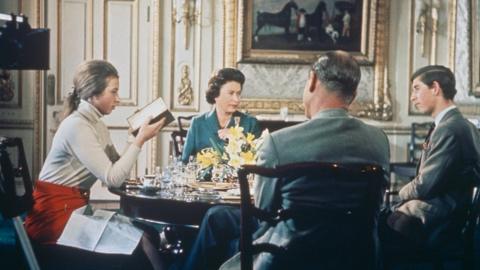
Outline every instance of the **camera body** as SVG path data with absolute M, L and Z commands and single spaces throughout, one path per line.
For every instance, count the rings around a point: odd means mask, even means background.
M 25 16 L 22 23 L 15 20 L 16 16 L 13 16 L 13 21 L 7 21 L 3 27 L 0 27 L 0 69 L 19 70 L 24 70 L 28 69 L 37 70 L 44 70 L 49 69 L 49 38 L 50 34 L 49 29 L 43 28 L 31 29 Z

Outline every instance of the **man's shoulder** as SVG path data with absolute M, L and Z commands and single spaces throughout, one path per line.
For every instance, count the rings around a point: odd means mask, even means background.
M 439 133 L 460 133 L 460 134 L 466 131 L 467 130 L 477 130 L 477 128 L 467 119 L 458 111 L 452 111 L 451 113 L 445 116 L 436 128 L 436 130 L 437 128 Z
M 272 133 L 272 135 L 277 136 L 283 136 L 288 135 L 292 133 L 305 132 L 322 132 L 326 128 L 319 129 L 319 127 L 324 127 L 330 125 L 338 126 L 339 128 L 344 127 L 350 127 L 355 129 L 359 131 L 362 130 L 382 132 L 383 133 L 382 129 L 373 125 L 368 124 L 356 118 L 352 117 L 348 117 L 344 118 L 316 118 L 308 120 L 292 126 L 281 129 Z

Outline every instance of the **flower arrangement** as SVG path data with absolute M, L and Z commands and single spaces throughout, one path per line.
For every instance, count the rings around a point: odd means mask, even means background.
M 265 130 L 259 138 L 255 138 L 253 134 L 247 132 L 246 136 L 243 132 L 243 127 L 237 125 L 228 129 L 226 142 L 223 146 L 210 139 L 213 147 L 202 149 L 197 155 L 197 161 L 200 167 L 199 178 L 207 180 L 210 178 L 214 181 L 222 181 L 236 178 L 236 172 L 243 164 L 255 164 L 257 157 L 257 152 L 265 137 L 269 130 Z

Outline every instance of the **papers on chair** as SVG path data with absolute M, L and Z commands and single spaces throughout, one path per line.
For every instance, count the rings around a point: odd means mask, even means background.
M 142 108 L 127 118 L 129 124 L 133 131 L 132 134 L 135 135 L 138 133 L 138 130 L 148 117 L 152 117 L 150 124 L 154 123 L 162 119 L 162 118 L 166 118 L 165 126 L 170 123 L 175 120 L 175 119 L 171 112 L 170 112 L 162 98 L 158 98 Z
M 57 241 L 57 244 L 73 247 L 96 252 L 112 254 L 131 254 L 138 244 L 141 238 L 143 232 L 132 225 L 129 219 L 114 212 L 103 210 L 96 210 L 91 214 L 86 214 L 89 209 L 87 205 L 73 211 L 60 237 Z

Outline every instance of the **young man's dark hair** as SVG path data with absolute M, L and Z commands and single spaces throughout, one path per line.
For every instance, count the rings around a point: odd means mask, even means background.
M 419 69 L 412 75 L 411 79 L 412 83 L 414 79 L 418 78 L 425 84 L 430 87 L 432 87 L 434 81 L 438 82 L 443 91 L 443 95 L 445 99 L 453 100 L 457 92 L 455 88 L 455 83 L 456 83 L 454 75 L 451 70 L 444 66 L 438 65 L 429 65 L 431 66 L 426 66 Z

